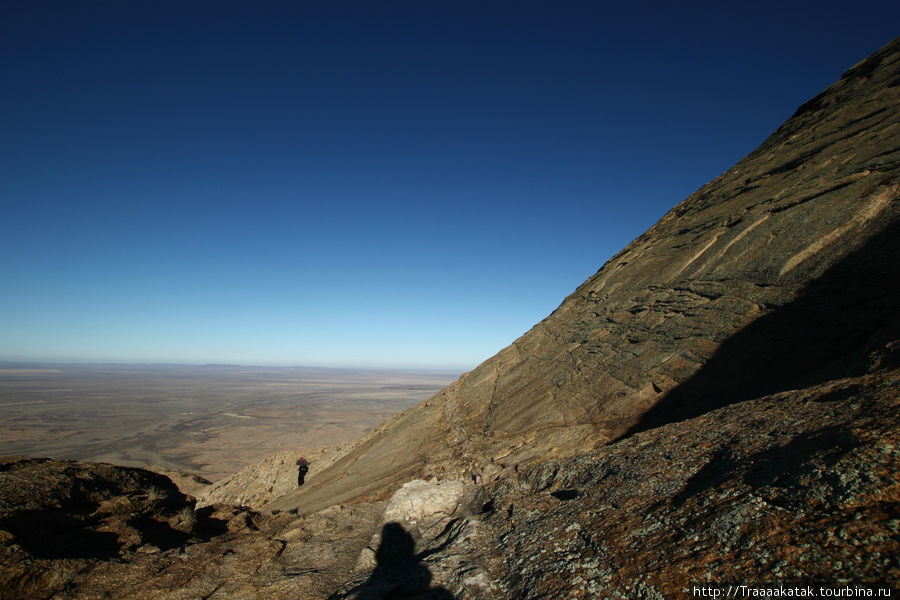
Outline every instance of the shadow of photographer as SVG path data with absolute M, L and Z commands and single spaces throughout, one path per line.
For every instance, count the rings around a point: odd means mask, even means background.
M 332 596 L 330 600 L 341 598 L 360 600 L 382 600 L 398 598 L 413 600 L 453 600 L 454 596 L 442 586 L 431 587 L 433 577 L 429 569 L 422 561 L 425 553 L 416 554 L 414 538 L 397 522 L 391 522 L 384 525 L 381 535 L 381 542 L 375 553 L 376 565 L 369 577 L 365 582 L 350 590 L 346 595 Z

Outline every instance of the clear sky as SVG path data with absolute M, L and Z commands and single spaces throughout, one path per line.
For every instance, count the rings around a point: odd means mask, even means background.
M 755 148 L 802 103 L 839 78 L 842 72 L 900 33 L 900 2 L 673 2 L 313 1 L 0 1 L 0 360 L 188 362 L 472 368 L 529 329 L 614 254 L 689 194 Z

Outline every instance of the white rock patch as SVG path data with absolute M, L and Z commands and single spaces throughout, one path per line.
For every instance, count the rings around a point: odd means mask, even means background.
M 403 485 L 393 496 L 385 509 L 384 522 L 395 521 L 421 532 L 442 520 L 450 517 L 459 510 L 461 504 L 467 496 L 467 485 L 458 480 L 448 480 L 427 482 L 422 480 L 412 480 Z

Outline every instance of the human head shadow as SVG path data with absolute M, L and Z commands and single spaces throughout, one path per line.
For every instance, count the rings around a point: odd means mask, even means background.
M 375 553 L 376 565 L 367 580 L 344 593 L 331 595 L 328 600 L 386 600 L 393 599 L 426 600 L 453 600 L 454 596 L 442 586 L 433 587 L 431 584 L 433 577 L 429 569 L 421 560 L 431 552 L 415 553 L 415 540 L 399 523 L 391 522 L 384 525 L 381 534 L 381 542 Z
M 833 379 L 861 375 L 875 368 L 900 366 L 900 352 L 886 351 L 890 342 L 900 338 L 900 245 L 900 220 L 890 224 L 860 247 L 827 269 L 822 276 L 806 285 L 794 299 L 755 321 L 726 340 L 712 357 L 691 377 L 673 389 L 619 439 L 669 423 L 690 419 L 727 405 L 783 391 L 798 389 Z

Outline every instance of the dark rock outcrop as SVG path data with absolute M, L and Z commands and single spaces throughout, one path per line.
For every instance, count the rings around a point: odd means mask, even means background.
M 128 552 L 166 549 L 181 545 L 200 534 L 198 519 L 191 499 L 180 492 L 168 478 L 146 470 L 122 468 L 108 465 L 36 459 L 0 458 L 0 538 L 5 542 L 0 564 L 4 594 L 27 594 L 64 583 L 66 571 L 77 571 L 90 561 L 114 559 Z M 28 563 L 35 563 L 43 568 L 27 568 Z
M 195 499 L 182 493 L 168 477 L 143 469 L 70 461 L 0 457 L 0 598 L 92 597 L 146 595 L 138 579 L 173 566 L 175 557 L 185 554 L 185 547 L 192 547 L 197 559 L 188 571 L 201 573 L 208 568 L 210 549 L 234 542 L 241 533 L 259 531 L 258 523 L 267 521 L 261 515 L 239 508 L 217 506 L 195 509 Z M 128 565 L 125 573 L 120 565 Z

